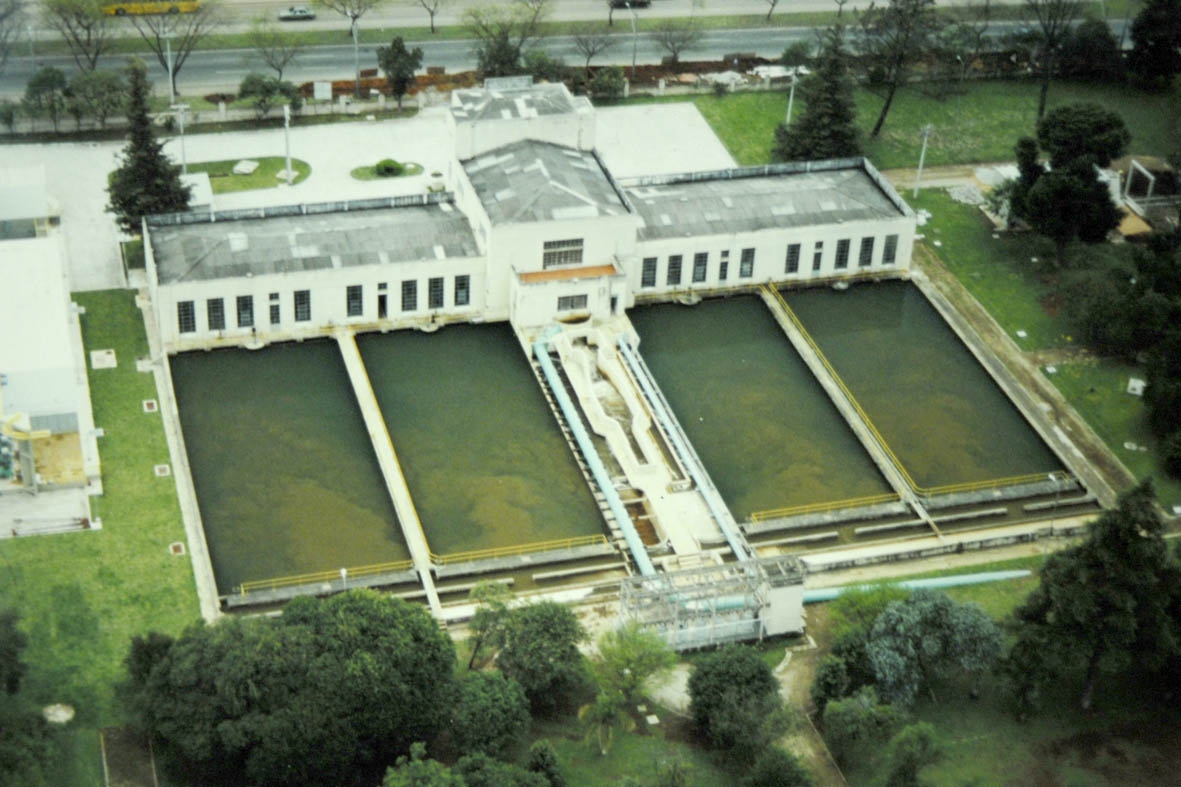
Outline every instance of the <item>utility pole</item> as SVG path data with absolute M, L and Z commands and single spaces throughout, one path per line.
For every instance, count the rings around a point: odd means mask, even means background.
M 914 189 L 913 195 L 914 199 L 918 197 L 921 178 L 929 136 L 933 131 L 933 125 L 929 123 L 922 128 L 922 145 Z
M 786 115 L 785 126 L 790 126 L 791 119 L 794 100 L 794 94 L 796 87 L 798 66 L 792 68 L 792 71 L 788 105 Z
M 166 49 L 166 58 L 168 75 L 170 106 L 175 103 L 175 98 L 173 80 L 173 64 L 170 43 L 170 37 L 165 37 Z
M 355 98 L 361 99 L 360 84 L 359 49 L 357 27 L 357 18 L 353 18 L 351 29 L 354 52 L 355 91 Z
M 631 0 L 627 0 L 627 7 L 632 17 L 633 46 L 631 72 L 631 81 L 634 82 L 636 77 L 636 70 L 637 48 L 638 37 L 637 30 L 638 18 L 635 10 L 630 1 Z
M 185 104 L 172 104 L 170 108 L 176 112 L 179 121 L 180 141 L 182 165 L 182 174 L 187 174 L 187 160 L 185 146 L 185 112 L 189 109 L 189 105 Z
M 294 177 L 291 160 L 289 131 L 290 117 L 290 104 L 283 104 L 286 167 L 285 173 L 286 181 L 289 186 L 293 183 Z

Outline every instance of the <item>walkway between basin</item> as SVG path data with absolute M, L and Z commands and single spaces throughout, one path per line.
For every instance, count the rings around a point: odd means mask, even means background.
M 386 425 L 379 408 L 352 331 L 341 329 L 334 333 L 362 414 L 405 540 L 434 616 L 442 621 L 443 612 L 433 580 L 430 552 L 421 524 L 407 486 Z
M 782 297 L 768 287 L 761 287 L 760 296 L 793 346 L 870 456 L 891 487 L 941 539 L 942 534 L 920 501 L 903 473 L 876 438 L 874 431 L 865 420 L 821 357 L 799 328 Z

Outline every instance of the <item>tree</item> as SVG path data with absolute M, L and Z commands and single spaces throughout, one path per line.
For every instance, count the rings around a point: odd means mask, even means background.
M 126 16 L 153 53 L 162 68 L 171 73 L 171 86 L 173 93 L 178 93 L 176 86 L 177 77 L 187 59 L 197 45 L 225 23 L 224 7 L 219 0 L 203 0 L 195 11 L 183 14 L 131 15 Z M 171 70 L 169 64 L 169 54 L 171 54 Z
M 697 728 L 708 737 L 715 748 L 733 751 L 741 757 L 753 759 L 770 743 L 782 722 L 779 686 L 770 668 L 753 649 L 743 646 L 730 645 L 706 656 L 697 663 L 689 679 L 690 713 Z
M 559 756 L 553 746 L 548 739 L 543 738 L 534 742 L 530 747 L 527 761 L 525 766 L 528 771 L 542 775 L 546 780 L 549 787 L 566 787 L 566 781 L 561 772 Z
M 548 11 L 550 0 L 511 0 L 503 5 L 468 8 L 464 14 L 464 19 L 476 41 L 475 53 L 477 57 L 478 70 L 486 76 L 503 76 L 518 73 L 522 56 L 528 44 L 537 38 L 539 27 Z
M 1120 215 L 1104 184 L 1098 180 L 1089 163 L 1084 159 L 1063 168 L 1053 170 L 1041 176 L 1026 197 L 1025 218 L 1034 230 L 1048 237 L 1054 242 L 1056 250 L 1056 266 L 1064 267 L 1066 247 L 1075 237 L 1087 243 L 1097 243 L 1106 239 L 1107 234 L 1119 225 Z
M 591 77 L 590 70 L 590 64 L 593 58 L 604 52 L 615 44 L 615 39 L 605 32 L 582 26 L 575 26 L 570 32 L 575 50 L 584 57 L 584 70 L 585 78 L 589 81 Z
M 635 729 L 635 723 L 628 711 L 622 693 L 617 690 L 600 690 L 594 701 L 580 708 L 578 714 L 579 719 L 587 728 L 586 740 L 595 741 L 600 755 L 604 757 L 608 753 L 614 738 L 615 727 L 623 727 L 627 733 Z
M 1039 153 L 1037 141 L 1030 137 L 1020 137 L 1015 145 L 1014 152 L 1019 174 L 1010 197 L 1010 211 L 1013 216 L 1024 216 L 1026 212 L 1026 201 L 1029 192 L 1045 172 L 1045 168 L 1039 160 Z
M 271 619 L 228 619 L 215 626 L 193 625 L 154 662 L 145 678 L 135 679 L 142 669 L 130 670 L 127 693 L 140 724 L 193 780 L 224 785 L 354 785 L 375 783 L 386 764 L 408 751 L 413 741 L 434 737 L 444 725 L 454 698 L 454 648 L 449 638 L 423 608 L 367 591 L 352 591 L 321 600 L 304 596 L 289 603 L 282 617 Z
M 15 132 L 15 127 L 19 106 L 16 102 L 5 99 L 0 101 L 0 121 L 8 131 L 10 135 Z
M 506 678 L 498 672 L 469 672 L 459 684 L 459 700 L 453 711 L 451 725 L 458 750 L 465 752 L 477 752 L 496 757 L 502 757 L 527 730 L 530 722 L 527 701 L 523 690 L 517 682 Z
M 547 787 L 547 781 L 544 776 L 529 771 L 519 766 L 499 761 L 483 754 L 471 754 L 461 758 L 455 766 L 455 771 L 462 779 L 466 787 Z
M 1114 81 L 1122 77 L 1123 63 L 1117 40 L 1106 22 L 1096 19 L 1086 19 L 1072 30 L 1063 43 L 1059 58 L 1059 73 L 1066 78 L 1092 82 Z
M 382 4 L 385 0 L 316 0 L 316 3 L 345 17 L 349 20 L 349 33 L 353 41 L 354 51 L 355 95 L 360 97 L 360 69 L 358 43 L 359 27 L 359 21 L 365 13 Z
M 1133 46 L 1128 58 L 1129 69 L 1147 84 L 1159 87 L 1166 87 L 1171 84 L 1174 76 L 1181 71 L 1181 0 L 1149 0 L 1145 6 L 1132 23 L 1131 30 Z
M 850 687 L 847 664 L 844 659 L 830 653 L 823 658 L 817 669 L 810 694 L 813 705 L 818 715 L 823 713 L 828 702 L 846 696 Z
M 764 0 L 768 6 L 768 12 L 766 17 L 766 21 L 770 21 L 773 13 L 779 2 L 779 0 Z
M 901 720 L 901 714 L 894 706 L 881 703 L 874 687 L 867 685 L 851 696 L 844 699 L 829 701 L 822 716 L 825 741 L 838 762 L 847 763 L 855 752 L 865 746 L 876 744 L 886 739 Z
M 380 68 L 384 71 L 393 96 L 397 102 L 398 109 L 401 110 L 403 98 L 409 88 L 415 82 L 415 71 L 422 66 L 424 53 L 420 46 L 411 50 L 407 49 L 402 36 L 394 36 L 389 47 L 382 47 L 377 50 L 377 58 Z
M 14 609 L 0 610 L 0 686 L 7 695 L 11 696 L 17 693 L 24 675 L 27 671 L 27 665 L 23 662 L 22 653 L 28 644 L 28 638 L 19 627 L 19 616 Z
M 771 747 L 758 759 L 749 773 L 742 782 L 743 787 L 812 787 L 815 782 L 811 774 L 801 763 L 798 757 L 778 747 Z
M 428 12 L 430 20 L 430 30 L 432 34 L 436 33 L 435 17 L 438 12 L 445 2 L 445 0 L 417 0 L 419 5 Z
M 1144 400 L 1150 427 L 1158 437 L 1167 437 L 1181 429 L 1181 330 L 1173 327 L 1160 336 L 1148 353 L 1147 374 L 1147 386 L 1144 393 Z
M 29 79 L 22 102 L 27 113 L 32 116 L 44 114 L 50 118 L 55 132 L 58 130 L 62 113 L 66 110 L 66 92 L 68 85 L 64 72 L 52 66 L 43 66 Z
M 597 645 L 598 652 L 592 661 L 592 667 L 601 691 L 618 693 L 626 707 L 631 708 L 643 700 L 648 682 L 664 678 L 676 663 L 676 656 L 663 637 L 634 622 L 606 632 L 599 639 Z
M 1050 155 L 1050 165 L 1055 169 L 1065 167 L 1082 158 L 1088 158 L 1099 167 L 1106 167 L 1125 152 L 1132 137 L 1120 115 L 1094 103 L 1079 103 L 1058 107 L 1046 114 L 1037 124 L 1037 137 L 1039 146 Z
M 116 220 L 125 233 L 137 235 L 143 231 L 143 216 L 154 214 L 176 213 L 189 207 L 190 189 L 181 182 L 181 169 L 164 155 L 164 148 L 152 131 L 151 119 L 148 115 L 148 96 L 151 88 L 148 82 L 148 71 L 141 60 L 132 59 L 128 71 L 128 143 L 118 167 L 111 175 L 107 192 L 112 198 L 106 209 L 115 214 Z
M 910 591 L 892 584 L 880 584 L 849 588 L 829 605 L 833 634 L 832 655 L 844 661 L 848 680 L 847 693 L 874 682 L 875 675 L 866 650 L 873 623 L 891 602 L 905 599 Z
M 79 68 L 85 70 L 95 70 L 98 59 L 110 49 L 113 44 L 110 26 L 111 16 L 104 13 L 99 0 L 46 0 L 43 7 L 44 23 L 58 32 L 62 37 Z
M 1164 525 L 1155 508 L 1150 482 L 1145 482 L 1121 496 L 1117 508 L 1106 512 L 1092 524 L 1086 540 L 1078 546 L 1051 554 L 1042 569 L 1040 584 L 1015 612 L 1017 637 L 1014 647 L 1021 661 L 1016 666 L 1035 665 L 1034 676 L 1060 681 L 1074 677 L 1082 669 L 1082 685 L 1079 704 L 1085 710 L 1091 706 L 1099 676 L 1124 672 L 1134 665 L 1149 669 L 1167 662 L 1179 649 L 1178 621 L 1173 617 L 1181 571 L 1163 539 Z M 1031 687 L 1018 685 L 1023 692 Z
M 0 71 L 2 71 L 12 51 L 16 37 L 24 22 L 23 4 L 21 0 L 0 0 Z
M 245 76 L 239 86 L 238 98 L 252 101 L 257 120 L 263 120 L 279 99 L 286 98 L 292 105 L 293 109 L 298 110 L 302 105 L 302 97 L 294 84 L 277 79 L 271 76 L 257 73 L 250 73 Z
M 1036 23 L 1039 49 L 1039 63 L 1041 75 L 1041 85 L 1037 116 L 1039 120 L 1045 115 L 1049 87 L 1055 71 L 1056 61 L 1059 51 L 1070 34 L 1071 28 L 1081 13 L 1082 7 L 1080 0 L 1025 0 L 1026 13 Z
M 299 37 L 281 28 L 268 18 L 259 16 L 252 20 L 246 38 L 248 45 L 268 67 L 274 69 L 278 80 L 282 80 L 284 70 L 305 48 Z
M 888 114 L 898 88 L 906 83 L 913 63 L 919 61 L 932 49 L 934 38 L 944 24 L 936 13 L 934 0 L 888 0 L 888 5 L 878 6 L 875 0 L 865 12 L 859 16 L 862 32 L 862 48 L 881 82 L 886 88 L 886 96 L 878 118 L 870 134 L 871 139 L 878 136 Z
M 904 706 L 909 706 L 924 687 L 934 700 L 933 680 L 939 674 L 956 667 L 977 675 L 989 667 L 1000 653 L 1001 633 L 980 607 L 974 604 L 957 604 L 944 593 L 927 590 L 916 590 L 906 600 L 891 603 L 876 620 L 870 634 L 867 651 L 875 672 L 877 687 L 884 700 Z
M 918 787 L 919 783 L 918 776 L 920 769 L 937 761 L 941 756 L 941 749 L 935 735 L 934 727 L 925 721 L 905 726 L 889 742 L 886 757 L 889 769 L 886 783 L 888 787 Z
M 804 80 L 800 90 L 806 107 L 791 127 L 781 124 L 776 128 L 773 154 L 777 159 L 786 161 L 827 159 L 859 155 L 861 151 L 855 124 L 855 110 L 852 79 L 847 70 L 847 53 L 844 48 L 844 29 L 838 25 L 823 32 L 818 68 Z
M 427 758 L 425 744 L 416 741 L 411 747 L 409 756 L 402 756 L 397 759 L 395 766 L 388 768 L 382 783 L 383 787 L 467 787 L 465 780 L 441 763 Z
M 583 657 L 577 645 L 586 639 L 586 630 L 567 606 L 554 602 L 545 601 L 510 610 L 504 632 L 504 645 L 497 660 L 504 674 L 521 684 L 534 712 L 553 713 L 576 691 L 584 685 L 586 672 Z
M 467 667 L 470 670 L 475 668 L 479 656 L 485 649 L 496 650 L 503 646 L 505 632 L 508 621 L 508 606 L 513 598 L 512 592 L 507 585 L 495 582 L 481 581 L 476 584 L 469 593 L 469 599 L 477 603 L 468 627 L 471 650 Z
M 686 18 L 668 18 L 659 22 L 651 36 L 661 49 L 667 52 L 672 65 L 676 65 L 682 52 L 698 44 L 702 38 L 703 32 L 693 17 Z
M 532 76 L 535 82 L 551 82 L 555 83 L 562 82 L 568 73 L 568 69 L 563 59 L 551 55 L 543 49 L 531 49 L 523 54 L 520 71 Z
M 104 128 L 107 118 L 121 109 L 126 103 L 126 85 L 122 76 L 116 72 L 101 70 L 79 72 L 72 77 L 69 83 L 69 102 L 76 107 L 79 113 L 93 117 L 100 128 Z

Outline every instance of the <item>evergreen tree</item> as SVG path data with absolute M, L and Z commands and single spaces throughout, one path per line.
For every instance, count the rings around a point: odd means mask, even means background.
M 186 210 L 191 196 L 190 188 L 180 182 L 180 166 L 173 163 L 164 155 L 162 144 L 154 136 L 148 111 L 148 97 L 150 90 L 145 64 L 137 59 L 133 59 L 128 70 L 128 103 L 127 116 L 129 124 L 128 144 L 124 150 L 122 163 L 110 176 L 108 191 L 111 198 L 107 210 L 115 214 L 120 227 L 129 234 L 141 233 L 142 219 L 145 215 L 172 213 Z
M 1174 76 L 1181 71 L 1181 0 L 1150 0 L 1136 17 L 1131 26 L 1133 48 L 1129 56 L 1129 68 L 1141 79 L 1150 85 L 1167 88 Z
M 784 161 L 825 159 L 860 155 L 861 150 L 856 127 L 852 80 L 848 71 L 843 29 L 839 24 L 824 32 L 817 70 L 802 82 L 801 92 L 805 107 L 797 122 L 791 126 L 780 124 L 775 132 L 774 156 Z

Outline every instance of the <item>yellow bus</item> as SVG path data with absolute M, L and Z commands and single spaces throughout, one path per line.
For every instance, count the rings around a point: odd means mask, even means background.
M 117 0 L 102 4 L 103 12 L 108 15 L 122 16 L 129 15 L 145 15 L 191 13 L 199 9 L 199 0 Z

